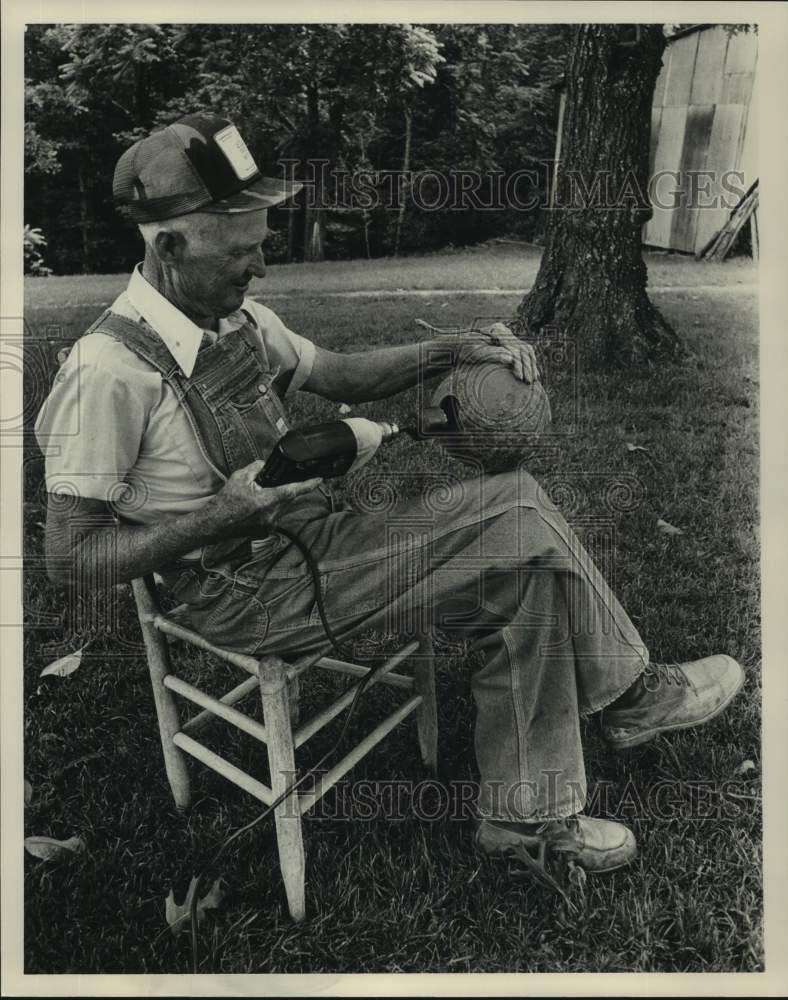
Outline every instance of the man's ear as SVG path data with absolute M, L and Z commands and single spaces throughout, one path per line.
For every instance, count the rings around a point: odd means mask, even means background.
M 156 234 L 155 241 L 155 247 L 158 258 L 164 263 L 172 264 L 179 262 L 182 258 L 186 243 L 185 235 L 179 231 L 161 230 Z

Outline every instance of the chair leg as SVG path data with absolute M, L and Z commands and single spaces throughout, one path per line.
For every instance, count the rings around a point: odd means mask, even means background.
M 163 685 L 164 677 L 171 673 L 169 649 L 166 638 L 150 623 L 150 618 L 157 610 L 143 578 L 133 580 L 132 585 L 140 619 L 157 715 L 166 773 L 176 806 L 180 810 L 186 810 L 191 802 L 190 780 L 186 762 L 186 755 L 173 743 L 173 738 L 180 730 L 180 721 L 176 701 L 171 691 Z
M 290 682 L 288 686 L 288 698 L 291 727 L 297 726 L 300 718 L 300 677 L 294 677 Z
M 264 720 L 268 735 L 268 751 L 272 790 L 275 797 L 281 794 L 296 777 L 294 747 L 284 662 L 276 656 L 266 656 L 261 659 L 259 668 L 260 686 L 264 712 Z M 305 916 L 305 855 L 303 843 L 302 822 L 297 791 L 283 801 L 274 811 L 279 861 L 292 920 L 301 921 Z
M 422 701 L 417 710 L 417 729 L 422 760 L 431 775 L 437 775 L 437 737 L 438 731 L 433 642 L 430 635 L 424 635 L 418 652 L 414 673 L 416 691 L 422 696 Z
M 159 680 L 152 677 L 153 690 L 155 698 L 166 773 L 177 809 L 184 812 L 191 805 L 191 789 L 185 754 L 173 741 L 173 737 L 180 731 L 180 725 L 177 707 L 173 695 Z

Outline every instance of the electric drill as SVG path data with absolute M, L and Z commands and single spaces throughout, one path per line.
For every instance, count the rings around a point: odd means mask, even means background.
M 450 428 L 450 416 L 442 407 L 430 407 L 422 410 L 421 419 L 401 428 L 395 423 L 369 421 L 364 418 L 342 419 L 290 430 L 278 441 L 256 479 L 257 484 L 263 487 L 272 487 L 319 477 L 325 479 L 343 475 L 363 465 L 375 452 L 379 443 L 393 439 L 403 433 L 417 440 L 425 439 Z

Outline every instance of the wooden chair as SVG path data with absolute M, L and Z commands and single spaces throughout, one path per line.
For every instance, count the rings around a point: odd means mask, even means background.
M 284 791 L 296 774 L 295 751 L 351 704 L 357 684 L 304 724 L 299 725 L 297 707 L 299 677 L 313 667 L 348 674 L 361 680 L 371 668 L 314 653 L 289 664 L 276 655 L 266 655 L 258 659 L 215 646 L 194 631 L 184 627 L 162 612 L 152 575 L 131 582 L 144 639 L 157 714 L 166 772 L 177 808 L 186 810 L 191 800 L 187 755 L 217 772 L 268 806 Z M 370 732 L 306 792 L 295 792 L 274 810 L 277 847 L 290 914 L 297 922 L 305 917 L 305 860 L 301 817 L 365 755 L 411 713 L 415 712 L 422 760 L 434 775 L 437 763 L 437 721 L 432 640 L 426 636 L 410 642 L 389 658 L 376 680 L 407 692 L 407 699 Z M 209 652 L 251 675 L 218 700 L 173 673 L 168 635 Z M 194 735 L 215 718 L 228 722 L 266 745 L 272 787 L 267 786 L 198 742 Z M 236 706 L 258 687 L 262 698 L 264 725 L 242 713 Z M 176 694 L 202 709 L 181 725 Z M 397 666 L 417 652 L 413 677 L 393 671 Z

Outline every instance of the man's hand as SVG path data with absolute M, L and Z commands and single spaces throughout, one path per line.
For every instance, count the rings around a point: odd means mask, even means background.
M 315 489 L 323 480 L 319 478 L 263 489 L 254 481 L 265 464 L 265 460 L 256 460 L 232 474 L 223 487 L 203 508 L 211 533 L 218 537 L 234 537 L 256 528 L 273 526 L 278 516 L 294 498 Z
M 515 377 L 529 384 L 540 379 L 533 347 L 518 338 L 505 324 L 498 322 L 485 329 L 463 338 L 463 344 L 467 343 L 473 345 L 471 357 L 474 362 L 496 362 L 511 368 Z

